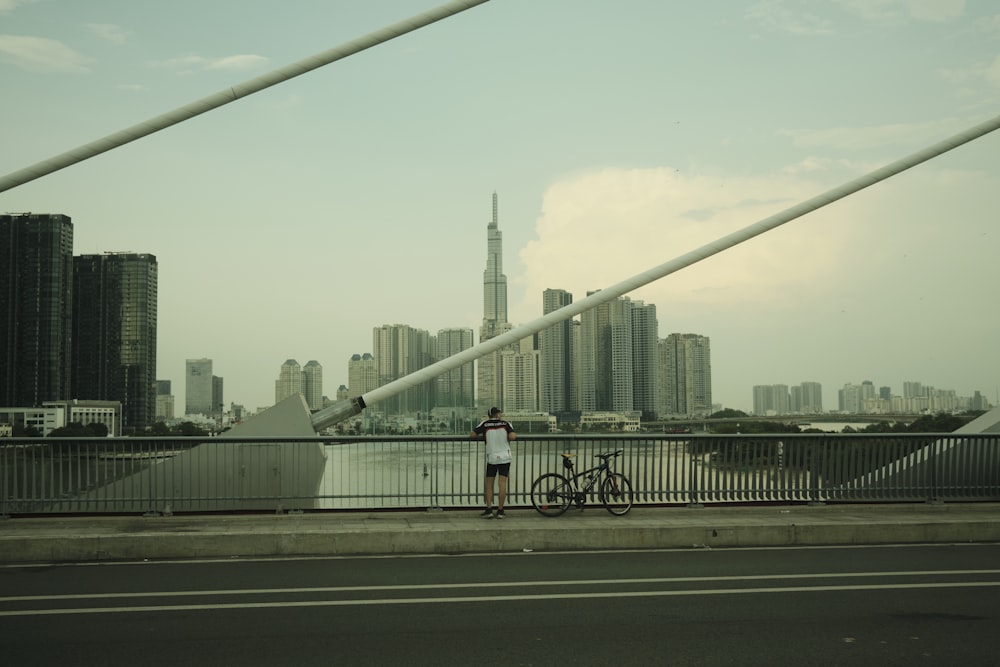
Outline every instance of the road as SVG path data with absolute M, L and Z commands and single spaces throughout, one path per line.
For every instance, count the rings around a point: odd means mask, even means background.
M 0 647 L 4 664 L 19 667 L 38 665 L 118 666 L 199 665 L 254 667 L 260 665 L 738 665 L 996 665 L 1000 648 L 1000 545 L 968 545 L 784 549 L 698 549 L 662 551 L 200 561 L 0 567 Z

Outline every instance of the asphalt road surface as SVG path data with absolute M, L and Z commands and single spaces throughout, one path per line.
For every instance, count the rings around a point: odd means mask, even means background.
M 0 567 L 0 653 L 3 665 L 130 666 L 437 665 L 871 665 L 997 665 L 1000 660 L 1000 544 L 788 549 L 696 549 L 660 551 L 198 561 Z

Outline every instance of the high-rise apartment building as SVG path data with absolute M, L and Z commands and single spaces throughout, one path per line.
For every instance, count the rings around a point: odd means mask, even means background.
M 348 363 L 348 384 L 345 398 L 353 398 L 364 395 L 377 387 L 377 369 L 374 357 L 370 352 L 362 354 L 353 354 Z
M 480 330 L 480 342 L 487 341 L 509 330 L 513 327 L 507 320 L 507 279 L 503 272 L 502 234 L 498 225 L 498 205 L 497 194 L 493 192 L 493 217 L 487 228 L 487 260 L 483 278 L 484 298 L 483 320 Z M 501 349 L 482 356 L 478 361 L 478 391 L 477 402 L 486 409 L 500 403 L 503 373 Z
M 475 378 L 474 363 L 470 362 L 438 376 L 435 381 L 436 387 L 435 404 L 439 407 L 466 407 L 470 408 L 475 406 Z M 468 328 L 453 328 L 438 331 L 435 341 L 435 360 L 443 359 L 473 347 L 473 330 Z
M 122 406 L 122 429 L 125 434 L 141 432 L 156 420 L 156 384 L 158 264 L 154 254 L 108 253 L 74 257 L 71 396 L 83 400 L 118 401 Z
M 850 413 L 861 413 L 863 409 L 862 386 L 850 383 L 846 383 L 838 392 L 838 408 L 841 412 Z
M 752 389 L 753 395 L 753 415 L 764 416 L 771 414 L 777 414 L 777 410 L 776 405 L 778 401 L 775 397 L 775 385 L 754 385 Z
M 658 324 L 655 305 L 635 301 L 632 310 L 632 326 L 633 410 L 642 412 L 644 419 L 655 419 L 659 408 L 659 378 L 660 366 L 658 362 Z
M 174 419 L 174 397 L 172 394 L 172 385 L 170 380 L 156 380 L 156 398 L 155 421 L 166 421 Z
M 407 325 L 395 324 L 373 328 L 373 355 L 375 359 L 378 386 L 382 386 L 433 363 L 433 358 L 430 333 L 425 330 L 416 329 Z M 399 415 L 430 411 L 435 405 L 433 396 L 434 382 L 425 382 L 378 403 L 387 415 Z
M 659 417 L 707 415 L 712 413 L 711 349 L 709 337 L 696 334 L 683 334 L 675 333 L 660 341 L 658 346 L 660 367 L 660 378 Z
M 303 369 L 303 391 L 308 407 L 314 411 L 319 410 L 323 408 L 323 369 L 317 360 L 309 360 Z
M 581 314 L 579 341 L 579 410 L 584 411 L 602 411 L 629 412 L 640 410 L 655 413 L 655 397 L 659 394 L 655 383 L 658 371 L 651 367 L 656 358 L 655 332 L 656 328 L 655 307 L 632 301 L 627 297 L 620 297 L 613 301 L 599 305 Z M 637 403 L 636 390 L 642 393 Z
M 282 365 L 279 372 L 279 376 L 275 383 L 275 404 L 279 403 L 291 396 L 299 394 L 304 394 L 302 369 L 296 359 L 288 359 Z
M 534 347 L 534 335 L 521 340 L 516 349 L 504 348 L 502 358 L 504 370 L 501 399 L 503 410 L 510 413 L 517 412 L 535 412 L 539 411 L 538 396 L 539 385 L 538 364 L 539 352 Z
M 620 297 L 609 303 L 610 321 L 610 380 L 611 392 L 609 409 L 615 412 L 634 411 L 634 341 L 632 327 L 632 314 L 634 303 L 627 297 Z
M 73 226 L 70 218 L 63 214 L 0 214 L 0 405 L 8 407 L 38 407 L 47 401 L 71 399 L 71 347 L 73 280 Z
M 604 303 L 583 312 L 580 319 L 579 349 L 579 407 L 581 411 L 611 410 L 611 394 L 610 373 L 611 365 L 610 304 Z M 587 296 L 596 293 L 588 291 Z
M 212 396 L 210 416 L 217 417 L 224 413 L 224 378 L 212 375 Z
M 822 393 L 822 386 L 820 382 L 807 381 L 800 383 L 801 398 L 797 410 L 804 414 L 822 414 L 824 411 Z
M 574 409 L 572 398 L 574 352 L 572 341 L 573 319 L 567 319 L 539 332 L 539 374 L 540 378 L 539 397 L 539 406 L 541 410 L 558 416 Z M 563 289 L 548 289 L 543 292 L 543 316 L 572 303 L 572 295 Z
M 772 385 L 754 385 L 753 390 L 753 413 L 760 416 L 771 415 L 784 415 L 792 413 L 792 395 L 787 385 L 780 384 Z
M 185 415 L 203 415 L 207 417 L 215 414 L 216 409 L 213 399 L 213 363 L 210 358 L 186 359 L 185 388 Z
M 572 412 L 579 412 L 581 409 L 581 375 L 582 371 L 581 354 L 582 326 L 579 319 L 571 320 L 570 333 L 571 361 L 569 397 L 568 410 Z
M 824 413 L 821 384 L 817 382 L 803 382 L 798 385 L 789 387 L 782 385 L 771 385 L 774 389 L 769 393 L 755 393 L 755 414 L 758 409 L 764 410 L 763 414 L 769 411 L 775 414 L 819 414 Z M 787 405 L 781 399 L 775 393 L 787 393 L 788 397 Z

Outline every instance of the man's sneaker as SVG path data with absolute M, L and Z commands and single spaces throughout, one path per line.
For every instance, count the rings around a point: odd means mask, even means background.
M 497 519 L 501 519 L 505 518 L 505 513 L 503 509 L 498 509 L 496 513 L 496 517 Z
M 493 511 L 488 508 L 482 512 L 479 516 L 484 519 L 492 519 L 494 515 L 493 516 Z

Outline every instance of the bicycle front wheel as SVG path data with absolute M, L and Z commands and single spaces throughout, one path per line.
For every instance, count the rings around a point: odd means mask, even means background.
M 633 501 L 633 491 L 631 483 L 627 477 L 620 473 L 614 473 L 607 476 L 603 481 L 600 488 L 600 499 L 607 511 L 615 515 L 623 515 L 629 512 Z
M 532 486 L 531 495 L 532 504 L 537 511 L 543 515 L 552 517 L 562 515 L 569 507 L 573 498 L 573 492 L 570 480 L 557 473 L 547 473 L 536 479 Z

